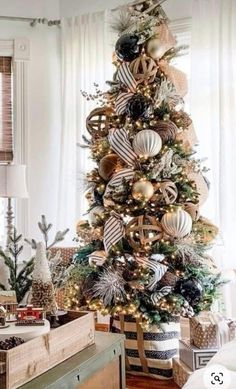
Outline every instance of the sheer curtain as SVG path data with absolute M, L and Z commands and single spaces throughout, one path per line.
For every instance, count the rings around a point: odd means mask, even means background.
M 191 45 L 192 55 L 191 100 L 191 111 L 199 140 L 199 151 L 201 156 L 207 156 L 206 165 L 210 167 L 209 177 L 211 184 L 210 198 L 205 206 L 204 214 L 213 220 L 220 228 L 222 238 L 214 251 L 214 255 L 222 269 L 236 269 L 235 237 L 236 203 L 235 199 L 236 189 L 236 181 L 235 177 L 236 161 L 235 155 L 236 145 L 236 133 L 235 129 L 236 121 L 236 44 L 236 4 L 235 0 L 193 0 L 192 41 Z M 231 297 L 234 293 L 235 283 L 225 288 L 225 308 L 228 314 L 236 313 L 236 304 Z
M 113 47 L 111 43 L 111 36 L 109 24 L 109 13 L 106 11 L 97 13 L 79 16 L 63 20 L 61 32 L 62 34 L 62 125 L 60 175 L 59 195 L 58 218 L 57 226 L 60 228 L 70 227 L 71 233 L 67 239 L 71 240 L 75 235 L 75 230 L 76 222 L 81 219 L 86 210 L 87 204 L 85 203 L 83 191 L 84 187 L 83 180 L 87 171 L 91 169 L 92 163 L 86 150 L 77 145 L 83 143 L 82 136 L 85 135 L 88 137 L 85 124 L 87 116 L 92 109 L 96 107 L 96 102 L 87 101 L 81 94 L 81 90 L 90 93 L 96 92 L 93 85 L 96 82 L 101 90 L 105 90 L 105 80 L 109 80 L 112 75 L 112 53 Z

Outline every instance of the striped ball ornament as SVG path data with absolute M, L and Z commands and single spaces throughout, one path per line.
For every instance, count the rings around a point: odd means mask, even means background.
M 176 210 L 178 211 L 166 213 L 162 218 L 161 223 L 163 228 L 168 235 L 175 238 L 182 238 L 186 236 L 191 233 L 192 227 L 192 219 L 190 215 L 185 211 L 181 209 Z
M 155 131 L 151 130 L 143 130 L 139 132 L 138 132 L 133 141 L 133 148 L 136 154 L 141 157 L 147 157 L 145 158 L 157 156 L 156 155 L 160 152 L 162 146 L 162 142 L 161 138 Z

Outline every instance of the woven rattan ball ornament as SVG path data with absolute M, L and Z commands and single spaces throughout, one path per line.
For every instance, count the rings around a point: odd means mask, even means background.
M 152 58 L 145 56 L 141 56 L 131 62 L 130 67 L 130 69 L 137 83 L 141 83 L 148 84 L 154 82 L 158 68 L 155 62 Z
M 200 205 L 196 204 L 189 202 L 190 203 L 185 203 L 184 206 L 185 211 L 189 213 L 192 218 L 193 221 L 197 221 L 198 220 L 200 216 L 199 206 Z
M 165 231 L 170 237 L 177 238 L 182 238 L 190 234 L 190 233 L 192 229 L 192 219 L 190 215 L 186 212 L 183 210 L 179 208 L 174 212 L 169 212 L 165 214 L 162 218 L 161 222 L 162 226 Z
M 142 180 L 135 182 L 132 188 L 132 195 L 135 200 L 142 201 L 147 201 L 151 199 L 154 193 L 154 188 L 151 182 L 146 180 Z
M 161 204 L 167 204 L 165 205 L 173 204 L 177 198 L 178 196 L 178 190 L 176 186 L 173 181 L 168 180 L 164 180 L 166 181 L 159 182 L 154 186 L 155 190 L 155 192 L 153 200 Z
M 163 235 L 163 230 L 161 224 L 157 221 L 155 217 L 147 215 L 142 215 L 137 217 L 136 217 L 131 220 L 126 227 L 126 235 L 130 245 L 134 249 L 138 252 L 144 251 L 145 249 L 149 248 L 156 242 L 162 239 Z
M 101 159 L 99 166 L 99 174 L 105 181 L 109 181 L 114 173 L 115 173 L 116 169 L 120 167 L 121 165 L 121 163 L 119 157 L 115 154 L 109 154 L 107 155 Z
M 111 108 L 107 107 L 100 107 L 102 108 L 97 108 L 92 111 L 89 115 L 86 120 L 86 126 L 88 131 L 92 137 L 97 138 L 108 136 L 109 130 L 112 126 L 113 111 Z
M 160 120 L 156 122 L 154 130 L 158 133 L 161 138 L 163 143 L 167 143 L 169 141 L 174 141 L 176 137 L 178 129 L 176 125 L 172 122 L 168 120 L 166 121 L 165 121 Z

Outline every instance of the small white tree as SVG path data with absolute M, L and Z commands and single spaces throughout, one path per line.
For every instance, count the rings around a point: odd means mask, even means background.
M 35 262 L 32 278 L 33 279 L 32 286 L 32 303 L 35 307 L 39 307 L 44 309 L 45 311 L 50 312 L 55 314 L 57 310 L 57 306 L 55 298 L 55 294 L 48 260 L 46 254 L 46 249 L 44 244 L 41 242 L 37 244 Z

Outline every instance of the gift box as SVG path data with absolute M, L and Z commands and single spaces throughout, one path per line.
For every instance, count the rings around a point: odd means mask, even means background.
M 212 357 L 217 353 L 218 349 L 200 349 L 194 346 L 190 343 L 190 340 L 180 340 L 179 343 L 179 357 L 182 362 L 186 365 L 193 371 L 205 367 Z
M 181 388 L 184 386 L 192 373 L 192 372 L 189 367 L 185 364 L 178 358 L 173 358 L 173 378 L 175 383 Z
M 232 337 L 231 333 L 233 332 L 233 326 L 231 323 L 231 331 L 229 324 L 221 315 L 210 312 L 205 312 L 200 315 L 196 317 L 190 318 L 190 340 L 193 345 L 201 349 L 209 349 L 220 348 L 224 344 L 230 341 Z

